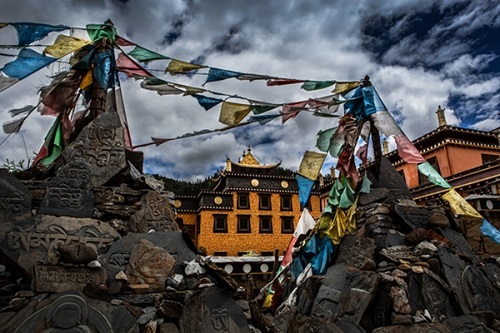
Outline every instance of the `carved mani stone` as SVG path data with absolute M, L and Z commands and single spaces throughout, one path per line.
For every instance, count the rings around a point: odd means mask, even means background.
M 0 223 L 18 221 L 31 217 L 31 193 L 27 187 L 5 169 L 0 169 Z
M 94 196 L 90 182 L 90 170 L 88 165 L 83 162 L 73 162 L 59 168 L 55 177 L 48 182 L 46 193 L 40 205 L 39 214 L 53 215 L 58 216 L 85 217 L 91 217 L 93 213 L 94 203 Z
M 150 191 L 142 197 L 141 202 L 142 205 L 140 210 L 130 217 L 130 229 L 132 232 L 143 233 L 151 231 L 149 230 L 160 231 L 176 231 L 180 230 L 175 220 L 175 218 L 168 199 L 159 192 L 154 191 Z
M 68 163 L 72 161 L 83 160 L 90 165 L 90 181 L 93 186 L 100 186 L 104 184 L 126 167 L 126 162 L 124 136 L 124 129 L 121 124 L 118 113 L 114 112 L 106 113 L 101 114 L 82 130 L 76 139 L 63 152 L 63 156 Z
M 150 286 L 149 290 L 154 289 L 163 290 L 165 287 L 165 281 L 175 264 L 175 258 L 166 250 L 162 248 L 154 246 L 149 240 L 141 239 L 137 245 L 135 246 L 130 255 L 129 262 L 126 273 L 130 284 L 146 284 Z
M 98 285 L 106 282 L 106 271 L 101 268 L 96 268 L 92 269 L 84 267 L 71 267 L 49 266 L 45 266 L 35 265 L 35 279 L 34 283 L 36 292 L 61 292 L 74 290 L 83 291 L 83 290 L 87 284 Z

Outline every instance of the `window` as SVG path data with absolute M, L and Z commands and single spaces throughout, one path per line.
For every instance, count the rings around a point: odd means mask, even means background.
M 406 182 L 405 176 L 404 169 L 399 170 L 398 172 L 402 177 L 405 182 Z
M 227 256 L 227 252 L 219 251 L 220 252 L 216 252 L 218 251 L 214 252 L 214 256 Z
M 271 210 L 271 196 L 268 194 L 260 194 L 259 197 L 259 209 L 262 210 Z
M 488 154 L 481 154 L 482 162 L 484 164 L 486 164 L 494 161 L 500 158 L 500 156 Z
M 261 256 L 274 256 L 274 252 L 272 251 L 262 251 L 261 254 Z
M 262 233 L 271 233 L 273 232 L 272 227 L 272 216 L 260 216 L 260 227 L 259 232 Z
M 284 211 L 292 211 L 292 196 L 290 195 L 281 195 L 281 210 Z
M 238 202 L 237 203 L 237 208 L 240 209 L 248 209 L 250 208 L 249 201 L 249 197 L 248 193 L 238 193 L 237 198 Z
M 288 216 L 284 217 L 284 216 L 280 218 L 282 223 L 281 228 L 281 233 L 285 234 L 294 232 L 293 217 Z
M 227 233 L 227 215 L 214 215 L 214 233 Z
M 432 157 L 426 160 L 439 174 L 441 174 L 439 167 L 439 165 L 436 157 Z M 418 174 L 419 176 L 419 184 L 421 185 L 430 183 L 429 182 L 428 177 L 419 172 Z
M 238 215 L 237 218 L 238 218 L 237 225 L 237 232 L 240 233 L 249 233 L 251 232 L 250 221 L 250 216 L 248 215 Z
M 199 234 L 200 234 L 201 223 L 201 219 L 200 215 L 197 215 L 196 218 L 196 233 Z

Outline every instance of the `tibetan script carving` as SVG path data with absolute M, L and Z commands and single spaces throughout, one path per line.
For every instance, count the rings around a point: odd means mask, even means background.
M 60 292 L 72 290 L 78 290 L 82 291 L 85 286 L 90 283 L 95 284 L 101 284 L 106 282 L 106 274 L 103 268 L 92 269 L 81 267 L 70 267 L 48 266 L 35 265 L 35 289 L 39 292 Z

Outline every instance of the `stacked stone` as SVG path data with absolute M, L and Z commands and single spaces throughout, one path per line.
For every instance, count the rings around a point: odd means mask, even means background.
M 397 180 L 398 174 L 387 169 L 383 173 L 386 179 L 376 178 L 370 175 L 375 187 L 360 197 L 357 213 L 358 232 L 354 235 L 345 235 L 341 242 L 336 248 L 337 252 L 325 275 L 311 277 L 297 287 L 290 298 L 276 311 L 271 329 L 277 332 L 375 332 L 379 333 L 412 332 L 495 332 L 500 330 L 500 263 L 498 259 L 480 261 L 459 231 L 457 219 L 444 207 L 418 207 L 409 197 L 409 193 L 402 180 Z

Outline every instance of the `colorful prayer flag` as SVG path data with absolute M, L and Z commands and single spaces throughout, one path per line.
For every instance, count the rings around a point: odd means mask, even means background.
M 86 27 L 87 32 L 92 41 L 95 41 L 103 38 L 107 38 L 113 41 L 115 40 L 116 36 L 116 30 L 113 24 L 107 23 L 103 24 L 87 24 Z
M 498 244 L 500 244 L 500 231 L 485 219 L 483 219 L 482 226 L 481 224 L 480 230 L 482 233 L 488 237 L 493 241 Z
M 198 65 L 181 61 L 174 59 L 172 59 L 168 65 L 165 71 L 173 75 L 185 73 L 194 70 L 206 67 L 207 66 Z
M 221 110 L 219 118 L 219 122 L 228 125 L 235 125 L 239 123 L 249 114 L 251 109 L 250 105 L 230 102 L 224 101 L 222 104 Z
M 337 82 L 334 80 L 332 81 L 305 81 L 301 87 L 303 89 L 307 91 L 310 91 L 322 89 L 327 87 L 331 86 Z
M 64 35 L 59 35 L 53 44 L 45 48 L 44 53 L 52 56 L 58 58 L 60 58 L 68 54 L 80 49 L 86 45 L 90 44 L 90 40 L 83 40 L 75 37 Z
M 451 188 L 451 185 L 434 169 L 430 163 L 426 162 L 418 164 L 418 171 L 427 177 L 430 182 L 444 188 Z
M 1 70 L 7 76 L 21 80 L 55 61 L 58 58 L 48 57 L 42 55 L 31 49 L 23 48 L 20 52 L 17 59 L 13 61 L 6 64 Z
M 333 127 L 325 130 L 320 130 L 317 134 L 317 139 L 316 146 L 320 151 L 324 152 L 328 152 L 329 148 L 330 149 L 332 138 L 337 129 L 337 127 Z
M 355 88 L 361 84 L 359 81 L 351 81 L 349 82 L 337 82 L 336 81 L 334 90 L 332 90 L 332 93 L 337 94 L 342 94 L 347 92 Z
M 49 33 L 56 31 L 61 31 L 69 29 L 69 27 L 64 25 L 59 25 L 55 26 L 46 24 L 30 23 L 9 23 L 16 29 L 18 37 L 18 45 L 26 45 L 30 44 L 35 41 L 45 38 Z
M 140 85 L 144 89 L 156 91 L 159 95 L 174 95 L 181 94 L 185 91 L 179 89 L 172 84 L 162 80 L 155 77 L 150 77 L 152 78 L 146 78 L 142 81 Z
M 316 180 L 322 167 L 327 154 L 310 151 L 306 151 L 301 161 L 298 172 L 301 175 L 311 180 Z
M 426 162 L 426 161 L 414 145 L 407 137 L 406 135 L 397 135 L 394 137 L 397 146 L 398 154 L 406 163 L 422 163 Z M 427 170 L 424 165 L 425 170 Z
M 128 55 L 134 58 L 139 61 L 147 62 L 153 60 L 166 59 L 170 59 L 170 58 L 160 54 L 144 48 L 139 46 L 136 46 L 133 50 L 128 53 Z
M 202 95 L 194 94 L 193 97 L 195 97 L 200 105 L 201 106 L 207 111 L 223 101 L 222 99 L 213 98 L 204 96 Z
M 452 210 L 455 214 L 478 218 L 482 219 L 483 217 L 459 194 L 452 188 L 448 192 L 442 195 L 442 199 L 446 200 L 449 203 Z
M 205 83 L 218 81 L 223 80 L 230 78 L 236 78 L 243 74 L 243 73 L 231 71 L 215 68 L 210 68 L 208 74 L 207 79 Z
M 116 69 L 127 74 L 127 76 L 131 77 L 135 75 L 141 76 L 144 77 L 152 77 L 152 74 L 128 57 L 125 53 L 121 52 L 118 56 L 116 60 Z
M 299 191 L 299 200 L 301 207 L 305 207 L 306 206 L 310 196 L 312 189 L 314 185 L 314 180 L 311 180 L 299 174 L 296 174 L 296 179 Z

